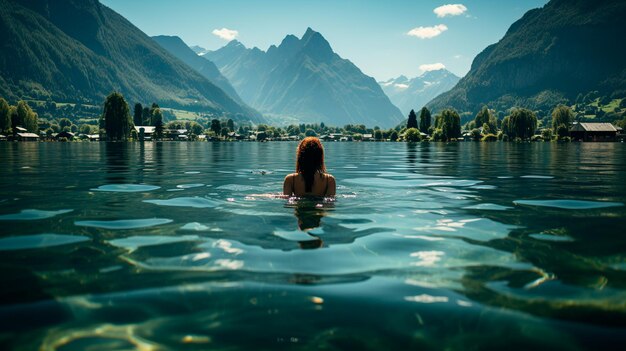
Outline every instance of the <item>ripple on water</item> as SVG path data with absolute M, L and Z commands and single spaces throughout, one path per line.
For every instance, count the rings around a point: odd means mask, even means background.
M 149 200 L 144 200 L 143 202 L 149 203 L 161 206 L 183 207 L 202 208 L 213 208 L 219 206 L 220 202 L 210 199 L 202 197 L 180 197 L 176 198 L 162 200 L 157 199 Z
M 217 187 L 216 189 L 223 190 L 227 190 L 235 192 L 240 192 L 255 191 L 264 190 L 264 188 L 259 186 L 246 185 L 238 184 L 228 184 Z
M 482 203 L 480 204 L 479 204 L 463 207 L 463 209 L 487 210 L 499 211 L 503 211 L 508 210 L 514 208 L 512 207 L 504 206 L 496 204 L 490 203 Z
M 602 202 L 596 201 L 574 200 L 516 200 L 512 202 L 517 205 L 537 206 L 542 207 L 549 207 L 563 209 L 569 209 L 573 210 L 584 209 L 594 209 L 603 208 L 624 206 L 624 204 L 619 202 Z
M 53 217 L 59 215 L 68 213 L 74 211 L 71 209 L 64 209 L 55 211 L 51 211 L 32 209 L 21 210 L 20 213 L 0 215 L 0 220 L 34 220 L 45 219 Z
M 450 179 L 441 180 L 423 179 L 404 179 L 400 180 L 374 177 L 369 178 L 356 178 L 343 180 L 345 182 L 365 186 L 370 186 L 390 188 L 417 187 L 439 187 L 443 186 L 448 187 L 466 187 L 473 186 L 482 182 L 478 180 Z
M 204 186 L 204 184 L 198 183 L 193 183 L 189 184 L 183 184 L 177 185 L 177 188 L 184 189 L 186 189 L 200 187 Z
M 26 249 L 32 249 L 41 248 L 64 245 L 87 241 L 91 240 L 87 237 L 78 235 L 70 235 L 47 233 L 44 234 L 28 235 L 7 237 L 0 239 L 0 251 L 6 251 Z
M 109 184 L 105 185 L 97 187 L 99 188 L 90 189 L 94 191 L 111 192 L 146 192 L 155 190 L 160 189 L 160 187 L 151 185 L 143 184 Z
M 569 242 L 574 241 L 574 239 L 568 236 L 564 236 L 547 234 L 540 233 L 538 234 L 530 234 L 529 237 L 531 237 L 535 239 L 544 241 L 561 242 Z
M 207 226 L 197 222 L 191 222 L 184 225 L 180 228 L 180 230 L 193 231 L 206 231 L 210 230 L 210 227 Z
M 551 176 L 535 175 L 525 175 L 520 177 L 520 178 L 533 179 L 552 179 L 555 177 Z
M 78 226 L 91 227 L 115 230 L 132 229 L 143 228 L 155 226 L 170 223 L 174 221 L 172 219 L 158 218 L 150 218 L 146 219 L 130 219 L 120 220 L 98 221 L 76 221 L 74 225 Z
M 183 236 L 132 236 L 124 238 L 112 240 L 108 241 L 111 245 L 122 248 L 127 249 L 131 251 L 135 250 L 140 247 L 168 244 L 181 242 L 188 241 L 194 241 L 199 239 L 199 237 L 195 235 L 187 235 Z

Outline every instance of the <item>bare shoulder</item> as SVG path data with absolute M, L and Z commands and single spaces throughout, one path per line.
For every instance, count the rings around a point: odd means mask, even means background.
M 298 175 L 296 174 L 298 173 L 293 173 L 289 174 L 285 176 L 285 180 L 289 180 Z

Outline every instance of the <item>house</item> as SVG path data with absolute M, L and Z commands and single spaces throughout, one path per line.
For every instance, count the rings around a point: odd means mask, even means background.
M 369 141 L 373 139 L 373 134 L 362 134 L 362 141 Z
M 18 133 L 16 134 L 18 142 L 19 141 L 38 141 L 39 139 L 39 135 L 32 133 L 24 132 L 26 133 Z
M 65 138 L 64 140 L 73 140 L 74 138 L 74 133 L 63 131 L 61 132 L 56 134 L 54 137 L 55 140 L 62 140 L 60 139 Z
M 139 140 L 152 140 L 153 135 L 155 132 L 155 126 L 135 126 L 134 128 L 137 133 Z
M 244 136 L 235 132 L 232 132 L 228 133 L 228 138 L 230 139 L 241 140 L 245 138 Z
M 610 123 L 583 123 L 575 122 L 569 130 L 570 135 L 573 140 L 582 141 L 617 141 L 617 136 L 618 132 L 617 128 Z
M 100 139 L 100 135 L 98 134 L 88 134 L 90 135 L 86 135 L 88 140 L 91 141 L 99 141 Z
M 6 141 L 7 139 L 8 138 L 4 135 L 1 135 L 0 133 L 0 141 Z

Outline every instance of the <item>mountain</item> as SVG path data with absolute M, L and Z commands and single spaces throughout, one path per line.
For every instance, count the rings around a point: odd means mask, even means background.
M 219 50 L 207 53 L 203 56 L 214 62 L 235 88 L 245 102 L 262 112 L 280 116 L 291 116 L 304 123 L 323 122 L 328 125 L 363 124 L 371 126 L 389 127 L 394 126 L 403 118 L 399 109 L 393 105 L 374 79 L 364 74 L 351 62 L 334 53 L 330 45 L 321 34 L 309 28 L 300 40 L 292 35 L 286 36 L 279 46 L 271 45 L 266 52 L 256 48 L 249 49 L 235 39 Z
M 223 91 L 189 66 L 170 54 L 153 40 L 117 13 L 102 5 L 96 0 L 0 0 L 0 96 L 13 100 L 22 99 L 46 100 L 51 99 L 58 102 L 77 102 L 88 104 L 100 105 L 111 91 L 116 90 L 121 92 L 130 104 L 137 102 L 151 103 L 156 102 L 162 106 L 232 116 L 240 119 L 262 121 L 259 113 L 236 102 Z
M 410 109 L 419 110 L 434 98 L 443 93 L 451 89 L 456 85 L 460 78 L 444 68 L 439 70 L 427 71 L 420 76 L 410 79 L 404 76 L 402 76 L 379 83 L 383 90 L 393 103 L 401 110 L 404 115 L 408 115 Z
M 190 46 L 190 50 L 191 48 L 195 53 L 199 55 L 204 54 L 210 50 L 208 50 L 202 47 L 195 45 L 194 46 Z
M 529 11 L 509 28 L 506 34 L 499 42 L 488 47 L 475 58 L 469 72 L 452 90 L 439 96 L 427 105 L 433 110 L 437 111 L 449 106 L 461 111 L 477 111 L 483 103 L 500 110 L 516 106 L 547 110 L 560 102 L 573 101 L 578 94 L 597 90 L 603 95 L 617 95 L 626 96 L 626 47 L 621 44 L 626 34 L 626 2 L 621 0 L 552 0 L 542 8 Z
M 234 100 L 240 103 L 244 103 L 231 85 L 227 78 L 224 77 L 214 63 L 204 58 L 197 55 L 191 48 L 186 45 L 182 39 L 176 36 L 153 36 L 152 39 L 154 40 L 171 54 L 179 59 L 189 66 L 193 68 L 202 75 L 225 92 Z

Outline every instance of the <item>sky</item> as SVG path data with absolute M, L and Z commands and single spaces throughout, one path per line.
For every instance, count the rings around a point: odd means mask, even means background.
M 278 45 L 286 35 L 291 34 L 301 37 L 309 26 L 322 34 L 340 56 L 353 62 L 366 74 L 380 81 L 404 75 L 410 78 L 418 76 L 427 70 L 443 67 L 462 77 L 469 71 L 473 58 L 485 48 L 501 39 L 511 24 L 523 16 L 528 10 L 544 6 L 548 0 L 474 0 L 468 1 L 394 0 L 209 0 L 100 0 L 103 4 L 118 12 L 148 35 L 177 35 L 190 46 L 197 45 L 210 50 L 217 50 L 235 37 L 247 47 L 257 47 L 265 51 L 272 44 Z

